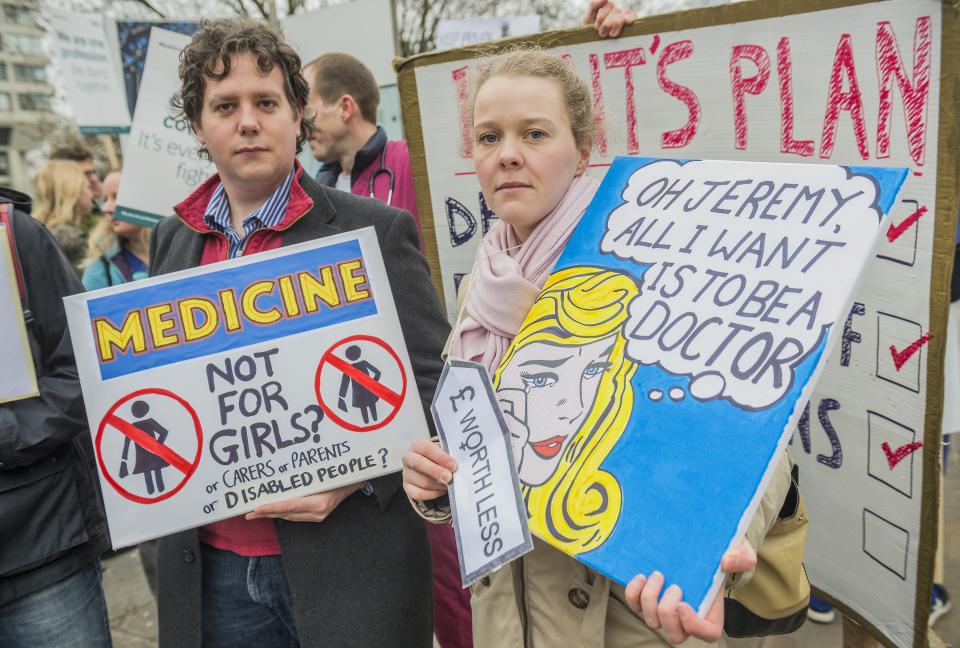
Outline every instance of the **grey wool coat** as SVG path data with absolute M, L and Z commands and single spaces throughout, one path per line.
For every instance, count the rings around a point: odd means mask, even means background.
M 400 473 L 373 480 L 374 496 L 366 496 L 358 491 L 342 502 L 329 518 L 320 523 L 275 521 L 284 567 L 294 603 L 296 625 L 302 647 L 429 647 L 432 643 L 430 548 L 424 523 L 411 508 L 401 488 Z M 325 188 L 302 173 L 299 182 L 315 206 L 282 232 L 284 247 L 370 226 L 374 226 L 391 281 L 391 287 L 423 406 L 430 422 L 429 407 L 442 368 L 441 349 L 450 329 L 431 280 L 426 260 L 420 252 L 414 219 L 407 213 L 376 201 Z M 158 603 L 161 647 L 188 648 L 201 645 L 201 551 L 196 529 L 161 538 L 158 551 Z M 153 275 L 163 274 L 199 266 L 207 235 L 187 227 L 179 217 L 170 217 L 157 228 L 152 245 Z

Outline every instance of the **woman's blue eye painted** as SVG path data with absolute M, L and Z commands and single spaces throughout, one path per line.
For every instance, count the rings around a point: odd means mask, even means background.
M 521 379 L 525 387 L 530 388 L 539 388 L 548 387 L 556 383 L 558 378 L 557 375 L 551 372 L 543 372 L 545 373 L 527 374 L 521 374 Z

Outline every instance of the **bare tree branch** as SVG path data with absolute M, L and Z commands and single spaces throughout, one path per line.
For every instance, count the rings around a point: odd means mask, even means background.
M 147 0 L 131 0 L 131 1 L 144 7 L 150 11 L 154 13 L 161 18 L 167 17 L 159 10 L 155 7 Z

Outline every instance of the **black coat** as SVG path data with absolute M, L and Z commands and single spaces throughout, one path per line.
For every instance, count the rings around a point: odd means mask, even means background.
M 83 291 L 75 272 L 45 227 L 29 216 L 29 198 L 17 192 L 0 189 L 0 202 L 13 202 L 12 224 L 32 321 L 27 327 L 41 396 L 0 405 L 0 605 L 43 588 L 75 572 L 94 561 L 109 545 L 106 527 L 76 365 L 61 298 Z
M 432 645 L 430 553 L 426 530 L 401 490 L 399 473 L 373 480 L 375 498 L 357 492 L 343 501 L 323 523 L 275 522 L 292 597 L 300 643 L 305 647 L 428 647 Z M 314 208 L 283 232 L 284 247 L 370 226 L 376 230 L 421 399 L 429 422 L 429 407 L 442 367 L 441 352 L 449 327 L 419 247 L 416 227 L 412 216 L 377 201 L 322 187 L 303 173 L 299 182 L 314 202 Z M 187 648 L 201 644 L 201 557 L 196 529 L 161 539 L 158 553 L 160 646 Z M 162 274 L 199 266 L 206 236 L 187 227 L 174 216 L 161 223 L 154 236 L 152 274 Z

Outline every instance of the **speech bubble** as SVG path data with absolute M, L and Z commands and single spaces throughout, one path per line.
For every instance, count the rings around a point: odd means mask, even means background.
M 601 251 L 649 265 L 644 275 L 640 294 L 631 302 L 625 329 L 627 356 L 644 365 L 658 365 L 672 374 L 690 377 L 689 395 L 700 400 L 726 399 L 744 409 L 755 410 L 769 406 L 783 396 L 794 382 L 794 373 L 841 314 L 859 280 L 860 269 L 874 248 L 882 212 L 877 206 L 878 188 L 872 177 L 854 174 L 842 166 L 770 164 L 761 167 L 749 163 L 709 161 L 657 161 L 635 170 L 622 194 L 623 203 L 609 214 Z

